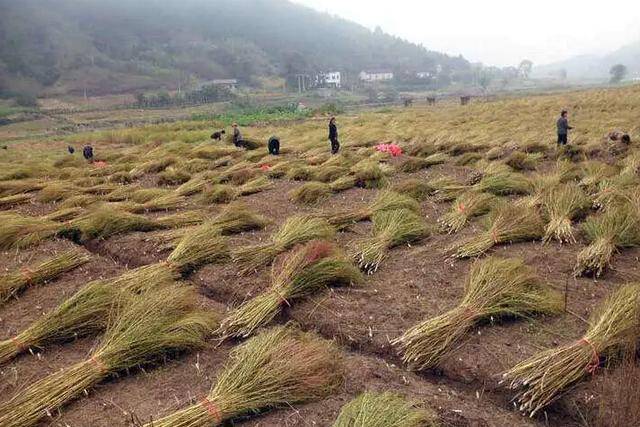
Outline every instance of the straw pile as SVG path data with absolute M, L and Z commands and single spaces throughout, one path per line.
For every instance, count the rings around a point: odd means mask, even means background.
M 431 233 L 429 228 L 422 218 L 412 211 L 407 209 L 398 209 L 377 212 L 373 217 L 373 236 L 368 238 L 357 241 L 354 245 L 353 256 L 360 268 L 368 274 L 373 274 L 386 257 L 390 249 L 401 244 L 413 242 L 428 236 Z
M 592 314 L 586 334 L 578 341 L 556 348 L 544 351 L 518 364 L 503 375 L 512 390 L 518 390 L 515 398 L 521 411 L 528 413 L 532 416 L 561 396 L 561 393 L 588 375 L 594 375 L 604 359 L 611 361 L 635 346 L 640 336 L 640 284 L 629 284 L 622 287 L 612 295 Z
M 314 293 L 323 288 L 330 285 L 360 283 L 362 279 L 360 272 L 332 244 L 325 241 L 313 241 L 295 250 L 283 257 L 280 263 L 274 264 L 271 275 L 271 287 L 264 293 L 246 302 L 229 314 L 222 322 L 218 333 L 222 338 L 235 337 L 246 337 L 252 334 L 256 329 L 270 323 L 284 305 L 290 306 L 292 302 Z
M 495 245 L 503 243 L 508 243 L 531 240 L 542 238 L 544 234 L 545 226 L 544 222 L 536 210 L 523 206 L 512 205 L 504 204 L 492 211 L 488 219 L 489 226 L 487 231 L 455 245 L 449 250 L 453 251 L 453 257 L 458 258 L 467 258 L 481 255 Z
M 328 198 L 331 194 L 331 187 L 327 184 L 319 182 L 309 182 L 289 192 L 289 198 L 295 202 L 306 204 L 314 204 L 320 201 Z
M 456 233 L 462 229 L 468 223 L 469 219 L 488 213 L 497 202 L 497 198 L 490 194 L 483 193 L 467 192 L 462 195 L 455 200 L 451 209 L 438 220 L 441 225 L 442 229 L 450 233 Z
M 6 209 L 14 207 L 14 206 L 30 202 L 33 197 L 29 194 L 17 194 L 0 198 L 0 209 Z
M 339 351 L 335 346 L 311 333 L 304 333 L 285 327 L 278 327 L 260 334 L 233 350 L 226 364 L 209 394 L 196 404 L 148 424 L 144 427 L 195 427 L 215 425 L 222 425 L 224 421 L 249 413 L 272 407 L 285 406 L 301 402 L 321 399 L 331 394 L 342 384 L 343 378 L 342 358 Z
M 403 397 L 390 392 L 378 393 L 368 391 L 363 393 L 343 407 L 332 427 L 435 427 L 439 425 L 436 420 L 436 416 L 429 411 L 417 408 L 412 404 L 406 401 Z
M 35 424 L 53 410 L 81 396 L 87 390 L 112 374 L 155 361 L 164 354 L 203 347 L 215 321 L 210 314 L 200 311 L 196 307 L 196 293 L 187 286 L 170 285 L 134 296 L 122 297 L 111 309 L 108 316 L 111 320 L 98 348 L 92 353 L 90 358 L 38 381 L 18 393 L 11 399 L 0 406 L 0 425 L 7 427 L 23 427 Z
M 239 248 L 232 253 L 232 259 L 241 265 L 241 274 L 246 274 L 269 264 L 274 260 L 276 256 L 298 244 L 317 239 L 331 238 L 335 234 L 335 230 L 323 219 L 300 215 L 296 215 L 288 218 L 276 233 L 272 235 L 270 241 L 266 243 Z
M 411 328 L 400 337 L 392 341 L 402 354 L 404 362 L 408 364 L 411 369 L 422 370 L 434 367 L 470 329 L 483 320 L 511 317 L 521 318 L 540 313 L 559 313 L 562 309 L 561 297 L 543 284 L 533 270 L 518 259 L 489 258 L 473 264 L 465 283 L 465 294 L 459 305 L 445 313 L 423 322 Z
M 32 265 L 24 267 L 14 272 L 4 275 L 0 277 L 0 305 L 16 295 L 26 287 L 38 285 L 51 280 L 64 273 L 82 265 L 89 261 L 92 258 L 86 252 L 74 249 L 62 253 L 36 265 Z

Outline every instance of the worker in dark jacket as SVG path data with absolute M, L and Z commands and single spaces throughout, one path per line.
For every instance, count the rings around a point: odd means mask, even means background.
M 557 126 L 558 142 L 557 140 L 558 145 L 566 145 L 568 142 L 568 131 L 573 129 L 568 122 L 568 113 L 566 110 L 562 110 L 560 118 L 557 121 Z
M 243 145 L 243 141 L 242 136 L 237 123 L 233 123 L 232 128 L 233 126 L 233 144 L 237 147 L 242 147 Z
M 338 139 L 338 132 L 336 124 L 336 120 L 334 116 L 330 119 L 329 126 L 329 139 L 331 143 L 331 153 L 333 154 L 337 154 L 339 150 L 340 146 Z
M 83 147 L 83 156 L 89 163 L 93 163 L 94 157 L 93 148 L 92 146 L 89 142 L 87 145 Z

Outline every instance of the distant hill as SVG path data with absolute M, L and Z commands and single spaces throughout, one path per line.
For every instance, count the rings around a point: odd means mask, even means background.
M 452 74 L 468 72 L 469 64 L 465 59 L 437 53 L 379 31 L 371 31 L 357 24 L 282 0 L 0 0 L 0 79 L 0 93 L 31 91 L 50 93 L 77 93 L 104 94 L 163 88 L 171 89 L 197 81 L 225 78 L 238 78 L 242 84 L 257 84 L 258 77 L 267 76 L 289 77 L 294 74 L 337 69 L 353 74 L 367 68 L 426 71 L 435 70 L 438 65 Z
M 567 75 L 570 80 L 607 80 L 609 77 L 609 71 L 612 66 L 619 63 L 626 65 L 628 67 L 630 75 L 635 75 L 640 76 L 640 39 L 615 51 L 605 55 L 586 55 L 578 56 L 562 61 L 550 64 L 535 67 L 533 73 L 533 77 L 545 77 L 556 74 L 563 69 L 567 71 Z

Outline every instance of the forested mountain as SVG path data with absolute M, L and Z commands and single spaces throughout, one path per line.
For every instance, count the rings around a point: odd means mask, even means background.
M 337 69 L 351 74 L 369 68 L 385 68 L 398 71 L 428 71 L 440 66 L 449 77 L 468 75 L 469 65 L 465 59 L 434 52 L 379 31 L 371 31 L 357 24 L 282 0 L 0 0 L 0 92 L 38 91 L 53 92 L 78 92 L 86 90 L 91 94 L 112 93 L 155 88 L 174 89 L 178 84 L 222 78 L 237 78 L 244 84 L 255 84 L 260 76 L 281 76 Z

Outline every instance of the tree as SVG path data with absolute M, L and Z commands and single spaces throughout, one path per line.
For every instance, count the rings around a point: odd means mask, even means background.
M 493 75 L 490 70 L 484 69 L 479 72 L 478 80 L 478 84 L 482 89 L 485 93 L 486 93 L 493 79 Z
M 528 79 L 533 67 L 533 62 L 527 59 L 526 59 L 522 61 L 521 62 L 518 68 L 518 69 L 521 75 L 526 79 Z
M 622 64 L 617 64 L 612 67 L 611 66 L 610 73 L 611 77 L 610 82 L 615 84 L 621 82 L 626 76 L 628 71 L 626 66 Z

